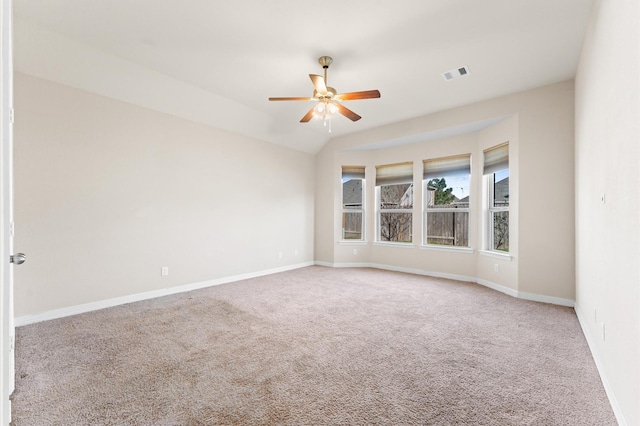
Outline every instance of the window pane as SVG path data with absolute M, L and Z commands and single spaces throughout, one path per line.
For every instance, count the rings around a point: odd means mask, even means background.
M 470 180 L 470 175 L 461 175 L 459 176 L 451 176 L 448 178 L 435 178 L 427 181 L 425 199 L 425 204 L 428 209 L 447 208 L 469 208 Z
M 496 250 L 508 252 L 509 250 L 509 212 L 507 211 L 492 212 L 493 231 L 493 250 Z
M 342 238 L 345 240 L 362 240 L 362 213 L 358 212 L 343 212 L 342 221 L 342 225 L 343 233 Z
M 380 209 L 409 209 L 413 208 L 413 184 L 395 184 L 391 185 L 384 185 L 380 186 Z
M 493 207 L 509 207 L 509 171 L 510 170 L 506 169 L 501 171 L 494 173 L 494 186 L 493 195 L 494 193 Z
M 427 235 L 426 244 L 432 244 L 461 247 L 468 247 L 469 243 L 468 239 L 469 227 L 469 212 L 429 212 L 427 215 Z
M 382 212 L 384 213 L 380 213 L 380 241 L 405 242 L 412 242 L 412 213 Z
M 362 201 L 363 197 L 362 184 L 362 179 L 350 179 L 343 182 L 343 209 L 362 209 Z

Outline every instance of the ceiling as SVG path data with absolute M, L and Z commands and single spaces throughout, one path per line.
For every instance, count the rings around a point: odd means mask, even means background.
M 592 0 L 327 0 L 320 2 L 292 0 L 259 1 L 165 0 L 14 0 L 15 28 L 15 66 L 17 70 L 291 148 L 315 154 L 329 139 L 502 95 L 570 79 L 575 73 Z M 328 72 L 329 84 L 341 92 L 379 89 L 382 98 L 344 102 L 347 107 L 364 117 L 355 123 L 341 116 L 333 119 L 331 135 L 319 120 L 304 124 L 298 122 L 310 107 L 308 102 L 268 102 L 268 96 L 311 96 L 314 88 L 307 74 L 323 74 L 317 59 L 326 54 L 335 59 Z M 462 78 L 446 81 L 441 73 L 466 65 L 471 73 Z

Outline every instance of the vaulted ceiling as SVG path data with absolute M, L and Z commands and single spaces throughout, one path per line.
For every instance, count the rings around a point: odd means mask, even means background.
M 306 152 L 316 153 L 330 138 L 365 130 L 486 99 L 569 79 L 574 76 L 592 0 L 327 0 L 320 2 L 289 0 L 260 1 L 256 0 L 213 1 L 209 0 L 90 0 L 14 0 L 15 26 L 15 70 Z M 364 118 L 354 123 L 342 116 L 333 119 L 331 135 L 320 121 L 298 122 L 311 106 L 306 102 L 268 102 L 270 96 L 311 96 L 314 88 L 307 74 L 323 74 L 317 59 L 326 54 L 335 59 L 329 70 L 328 83 L 340 92 L 379 89 L 382 98 L 351 101 L 344 104 Z M 466 65 L 470 74 L 447 82 L 441 73 Z

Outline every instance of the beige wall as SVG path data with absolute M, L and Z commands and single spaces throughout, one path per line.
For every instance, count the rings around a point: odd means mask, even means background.
M 266 143 L 18 73 L 15 80 L 15 180 L 16 250 L 27 253 L 29 261 L 15 271 L 15 312 L 18 317 L 102 300 L 233 276 L 277 269 L 313 262 L 313 238 L 315 170 L 313 156 Z M 162 266 L 169 266 L 169 276 L 161 277 Z
M 640 128 L 640 6 L 636 0 L 595 1 L 576 78 L 576 163 L 577 291 L 576 308 L 620 424 L 640 425 Z
M 508 293 L 534 299 L 540 296 L 545 300 L 565 304 L 574 303 L 574 246 L 573 81 L 568 81 L 394 124 L 332 140 L 316 157 L 316 259 L 333 265 L 356 264 L 372 264 L 413 271 L 472 279 L 487 285 L 494 285 Z M 473 176 L 471 225 L 473 254 L 421 248 L 421 191 L 417 191 L 414 226 L 414 245 L 408 249 L 374 244 L 374 187 L 375 165 L 414 161 L 415 188 L 421 188 L 421 160 L 465 152 L 472 153 L 472 172 Z M 482 247 L 481 182 L 481 150 L 507 141 L 510 143 L 511 222 L 510 233 L 511 261 L 478 253 Z M 340 165 L 367 165 L 367 243 L 362 246 L 340 243 Z M 463 127 L 498 118 L 504 118 L 482 129 L 455 136 L 433 139 L 433 134 L 445 134 L 442 129 Z M 409 144 L 380 148 L 386 140 L 408 138 L 412 135 L 421 135 L 408 140 Z M 352 254 L 355 247 L 359 254 Z
M 520 206 L 519 225 L 521 236 L 518 247 L 521 261 L 519 267 L 519 286 L 521 291 L 574 299 L 575 268 L 574 255 L 575 250 L 574 213 L 574 113 L 573 104 L 574 92 L 572 84 L 554 91 L 542 92 L 531 92 L 527 107 L 519 115 L 519 166 L 520 178 L 518 195 Z M 571 282 L 571 287 L 561 285 Z

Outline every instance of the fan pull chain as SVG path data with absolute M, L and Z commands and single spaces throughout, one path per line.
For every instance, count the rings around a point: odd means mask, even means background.
M 323 115 L 323 125 L 328 128 L 328 133 L 331 133 L 331 118 L 330 116 L 327 120 L 327 115 L 325 112 Z M 328 126 L 327 126 L 327 122 L 328 122 Z

